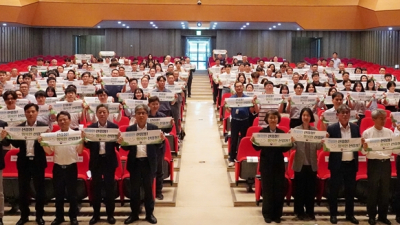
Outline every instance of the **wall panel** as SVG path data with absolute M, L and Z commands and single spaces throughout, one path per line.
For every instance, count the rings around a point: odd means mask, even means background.
M 32 56 L 41 54 L 42 43 L 41 38 L 42 38 L 40 30 L 32 28 L 20 27 L 0 27 L 0 62 L 8 62 L 17 60 L 31 57 Z

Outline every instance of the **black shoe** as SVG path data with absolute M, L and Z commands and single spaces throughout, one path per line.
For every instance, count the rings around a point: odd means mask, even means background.
M 94 216 L 90 219 L 89 224 L 91 225 L 96 224 L 98 221 L 99 223 L 100 217 L 101 216 Z
M 396 216 L 396 222 L 400 224 L 400 216 Z
M 269 218 L 264 218 L 264 221 L 267 223 L 271 223 L 273 221 Z
M 354 224 L 359 224 L 359 221 L 353 216 L 348 216 L 347 215 L 346 220 L 349 221 Z
M 140 219 L 139 218 L 137 215 L 135 216 L 130 215 L 124 222 L 124 224 L 129 224 L 134 222 Z
M 315 220 L 316 219 L 314 214 L 307 214 L 308 218 L 311 220 Z
M 65 222 L 65 219 L 63 218 L 55 218 L 53 222 L 52 221 L 51 225 L 59 225 L 64 222 Z
M 305 215 L 303 214 L 298 214 L 297 217 L 298 220 L 304 220 L 305 219 Z
M 331 224 L 337 224 L 337 217 L 335 216 L 331 216 L 330 219 Z
M 281 223 L 281 218 L 278 218 L 273 221 L 276 223 Z
M 368 220 L 368 224 L 371 225 L 375 225 L 376 224 L 376 220 L 373 218 L 369 218 Z
M 70 219 L 70 224 L 73 225 L 79 225 L 79 221 L 78 223 L 77 218 L 74 218 Z
M 164 197 L 163 194 L 159 193 L 161 194 L 157 194 L 156 197 L 158 200 L 163 200 Z
M 45 222 L 41 216 L 40 218 L 36 218 L 36 223 L 39 225 L 44 225 L 45 223 Z
M 20 218 L 20 220 L 15 224 L 18 225 L 22 225 L 28 222 L 29 222 L 29 218 L 27 217 L 25 218 Z
M 379 218 L 378 216 L 378 221 L 379 221 L 385 224 L 390 225 L 391 225 L 391 221 L 386 218 Z
M 116 222 L 115 218 L 113 216 L 109 216 L 108 218 L 107 216 L 107 222 L 110 224 L 115 224 Z
M 152 214 L 148 216 L 146 216 L 145 220 L 152 224 L 156 224 L 157 223 L 157 219 L 155 218 L 153 214 Z

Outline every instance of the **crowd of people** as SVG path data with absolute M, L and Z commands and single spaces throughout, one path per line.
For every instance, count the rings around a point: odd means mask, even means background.
M 29 72 L 20 73 L 14 68 L 10 71 L 0 71 L 0 89 L 2 96 L 1 111 L 6 112 L 1 114 L 0 118 L 2 150 L 19 149 L 17 163 L 18 174 L 19 200 L 17 204 L 21 212 L 20 220 L 15 224 L 22 225 L 29 221 L 30 210 L 29 203 L 31 197 L 35 199 L 36 222 L 40 225 L 46 224 L 43 219 L 46 189 L 44 184 L 46 163 L 46 154 L 54 156 L 53 178 L 56 214 L 52 225 L 64 223 L 64 198 L 68 199 L 70 224 L 78 225 L 77 180 L 77 169 L 78 155 L 87 150 L 90 155 L 89 168 L 91 175 L 93 216 L 89 223 L 94 224 L 100 221 L 100 208 L 102 200 L 102 186 L 104 180 L 104 185 L 107 220 L 108 224 L 115 224 L 114 211 L 115 207 L 114 174 L 118 165 L 116 151 L 120 148 L 129 151 L 126 162 L 131 181 L 130 216 L 124 221 L 125 225 L 139 220 L 140 206 L 143 202 L 146 213 L 146 220 L 153 224 L 158 223 L 153 214 L 155 199 L 163 200 L 162 188 L 163 180 L 163 163 L 165 151 L 164 137 L 174 129 L 180 141 L 184 138 L 184 132 L 181 126 L 181 109 L 185 103 L 185 99 L 191 95 L 191 83 L 195 69 L 190 63 L 190 58 L 176 58 L 173 62 L 168 54 L 160 64 L 150 53 L 141 63 L 136 60 L 108 58 L 94 58 L 77 60 L 65 59 L 65 65 L 59 65 L 56 59 L 46 62 L 38 57 L 36 65 L 29 66 Z M 151 144 L 127 144 L 121 132 L 111 141 L 93 141 L 88 138 L 84 128 L 101 130 L 108 129 L 118 129 L 125 126 L 127 132 L 159 130 L 161 143 Z M 65 136 L 81 131 L 79 143 L 61 145 L 48 144 L 43 136 L 25 139 L 9 134 L 13 127 L 25 127 L 35 129 L 35 127 L 46 127 L 46 133 L 55 132 Z M 3 224 L 4 208 L 4 198 L 2 176 L 2 170 L 0 170 L 0 224 Z M 167 126 L 156 125 L 148 122 L 148 118 L 166 118 Z M 33 181 L 36 196 L 30 196 L 30 179 Z M 0 169 L 5 169 L 4 157 L 0 157 Z M 156 197 L 152 193 L 153 179 L 156 183 Z M 125 124 L 119 123 L 126 120 L 130 122 Z M 144 194 L 144 199 L 141 198 L 141 189 Z
M 389 128 L 385 125 L 388 117 L 394 116 L 399 109 L 399 94 L 396 88 L 397 84 L 394 76 L 386 72 L 386 67 L 381 67 L 378 74 L 369 74 L 366 68 L 354 68 L 351 62 L 343 64 L 335 51 L 330 61 L 321 58 L 317 64 L 307 65 L 305 61 L 298 63 L 296 68 L 291 68 L 288 61 L 278 62 L 277 56 L 269 63 L 259 59 L 255 65 L 248 62 L 247 57 L 238 54 L 230 65 L 223 56 L 214 57 L 215 63 L 209 70 L 210 77 L 213 87 L 213 103 L 224 108 L 221 118 L 230 121 L 230 139 L 229 166 L 234 167 L 240 141 L 257 117 L 260 122 L 256 125 L 263 127 L 259 133 L 290 133 L 290 129 L 326 132 L 326 137 L 318 143 L 312 142 L 298 141 L 292 136 L 291 145 L 283 147 L 258 145 L 252 136 L 253 148 L 260 152 L 259 172 L 261 176 L 263 204 L 262 213 L 266 223 L 276 222 L 280 223 L 283 210 L 285 170 L 284 152 L 295 151 L 292 169 L 294 170 L 294 212 L 299 220 L 311 219 L 315 220 L 314 204 L 317 182 L 317 156 L 325 141 L 330 138 L 340 138 L 345 139 L 360 138 L 359 144 L 361 153 L 367 156 L 368 193 L 367 208 L 369 224 L 376 224 L 376 215 L 379 214 L 377 220 L 385 224 L 392 224 L 387 218 L 390 195 L 391 164 L 390 157 L 394 154 L 399 154 L 398 150 L 385 148 L 375 149 L 368 148 L 369 138 L 385 139 L 400 136 L 400 126 L 394 119 Z M 337 200 L 340 187 L 345 186 L 345 219 L 354 224 L 360 223 L 354 216 L 354 202 L 356 182 L 356 175 L 358 168 L 358 152 L 343 148 L 340 152 L 330 152 L 328 166 L 330 173 L 328 202 L 330 213 L 330 222 L 335 225 L 338 221 Z M 398 172 L 394 210 L 396 214 L 396 221 L 400 224 L 400 174 Z M 374 121 L 370 128 L 360 131 L 360 126 L 365 118 Z M 282 115 L 291 119 L 287 128 L 279 125 Z M 237 98 L 242 98 L 235 107 L 220 100 L 227 98 L 231 102 Z M 224 117 L 226 109 L 230 113 L 230 117 Z M 397 158 L 397 172 L 400 168 L 399 158 Z

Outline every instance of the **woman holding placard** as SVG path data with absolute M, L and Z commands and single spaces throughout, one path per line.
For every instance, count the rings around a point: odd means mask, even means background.
M 386 110 L 387 110 L 394 112 L 398 111 L 398 108 L 399 100 L 394 98 L 387 98 L 388 93 L 389 94 L 393 94 L 397 92 L 395 92 L 396 84 L 394 81 L 389 81 L 387 84 L 387 92 L 383 94 L 383 98 L 381 101 L 383 105 L 384 103 Z
M 361 121 L 365 116 L 365 109 L 371 105 L 371 100 L 368 104 L 367 106 L 365 101 L 354 100 L 350 100 L 349 99 L 348 104 L 351 109 L 356 111 L 356 118 L 358 119 L 357 124 L 359 127 L 361 123 Z M 363 85 L 358 81 L 357 80 L 354 84 L 352 91 L 355 92 L 365 92 L 364 89 Z
M 288 112 L 290 115 L 290 128 L 293 128 L 300 125 L 302 123 L 301 121 L 300 112 L 301 108 L 300 110 L 297 106 L 293 106 L 293 108 L 291 102 L 291 97 L 288 97 L 287 101 L 286 112 Z M 295 93 L 297 95 L 302 95 L 304 88 L 303 84 L 299 83 L 298 83 L 294 85 Z
M 294 180 L 295 184 L 294 195 L 294 211 L 299 220 L 304 220 L 306 215 L 311 219 L 315 221 L 314 208 L 314 199 L 316 190 L 317 172 L 317 150 L 322 147 L 322 143 L 314 143 L 301 141 L 297 141 L 292 137 L 293 146 L 291 150 L 296 150 L 294 158 L 293 165 L 293 169 L 295 173 Z M 300 116 L 302 124 L 295 127 L 295 129 L 306 130 L 318 130 L 309 124 L 314 122 L 314 116 L 310 108 L 303 108 L 300 113 Z M 304 212 L 304 206 L 306 210 Z
M 280 224 L 283 210 L 285 183 L 285 165 L 283 153 L 289 151 L 291 147 L 262 147 L 253 144 L 254 149 L 258 151 L 261 150 L 260 159 L 259 170 L 261 174 L 262 190 L 263 203 L 262 208 L 262 213 L 266 223 L 270 223 L 273 221 Z M 286 133 L 278 128 L 277 127 L 278 123 L 280 122 L 281 116 L 277 110 L 271 110 L 266 113 L 264 121 L 268 124 L 268 127 L 262 129 L 259 133 Z M 254 136 L 250 139 L 254 144 Z

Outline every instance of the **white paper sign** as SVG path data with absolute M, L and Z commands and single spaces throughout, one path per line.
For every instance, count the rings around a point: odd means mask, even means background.
M 82 143 L 81 132 L 82 131 L 71 131 L 67 132 L 61 132 L 47 133 L 43 133 L 41 134 L 42 140 L 41 145 L 44 146 L 51 146 L 70 145 L 77 145 Z
M 127 84 L 125 82 L 126 78 L 124 77 L 103 77 L 102 79 L 103 85 L 123 85 Z
M 292 146 L 291 138 L 291 134 L 281 133 L 253 133 L 252 137 L 254 137 L 253 145 L 268 147 L 269 146 L 283 147 L 287 147 Z
M 147 122 L 157 126 L 159 129 L 170 128 L 172 127 L 171 121 L 172 119 L 172 117 L 159 117 L 157 118 L 149 118 L 148 117 Z
M 225 107 L 231 107 L 229 108 L 238 107 L 252 107 L 253 105 L 253 97 L 240 97 L 236 98 L 226 98 L 225 101 Z
M 324 151 L 335 152 L 344 152 L 359 151 L 361 148 L 361 138 L 351 138 L 347 139 L 341 138 L 325 138 L 324 141 L 323 147 Z
M 85 128 L 84 130 L 85 134 L 85 138 L 87 141 L 96 142 L 116 142 L 118 138 L 119 129 L 105 128 Z
M 35 140 L 39 137 L 41 133 L 45 133 L 49 128 L 46 126 L 38 126 L 34 127 L 5 127 L 6 132 L 7 130 L 8 136 L 7 134 L 7 139 L 18 140 Z
M 326 133 L 325 131 L 309 130 L 295 129 L 291 129 L 291 131 L 290 133 L 295 140 L 296 141 L 306 142 L 315 143 L 321 143 L 321 140 L 325 138 L 326 137 Z
M 162 143 L 161 136 L 160 138 L 161 130 L 149 130 L 147 131 L 143 131 L 125 132 L 121 133 L 121 137 L 123 138 L 123 143 L 122 141 L 121 146 L 142 145 L 154 144 L 158 144 Z
M 174 101 L 175 99 L 175 94 L 171 92 L 153 92 L 155 91 L 151 92 L 150 93 L 151 96 L 156 96 L 158 97 L 160 101 Z

